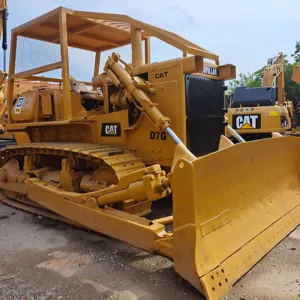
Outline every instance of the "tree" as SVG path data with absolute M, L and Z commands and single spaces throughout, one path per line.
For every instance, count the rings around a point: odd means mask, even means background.
M 293 81 L 291 79 L 293 71 L 294 64 L 288 63 L 286 63 L 285 66 L 285 86 L 286 96 L 289 100 L 293 101 L 294 107 L 300 100 L 300 85 Z
M 236 88 L 242 86 L 250 87 L 250 88 L 262 86 L 261 85 L 262 76 L 264 68 L 261 69 L 253 73 L 244 74 L 240 73 L 239 75 L 240 79 L 236 79 L 229 82 L 228 94 L 233 94 Z
M 300 41 L 296 42 L 295 50 L 293 54 L 290 56 L 294 58 L 294 63 L 296 64 L 300 64 L 300 42 L 298 42 Z

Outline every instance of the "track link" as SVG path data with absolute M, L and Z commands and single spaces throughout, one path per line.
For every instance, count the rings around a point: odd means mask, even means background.
M 4 164 L 10 159 L 23 157 L 28 155 L 41 156 L 45 155 L 50 156 L 58 156 L 62 158 L 72 158 L 78 161 L 84 160 L 96 165 L 105 165 L 111 167 L 115 172 L 119 179 L 129 173 L 145 168 L 145 165 L 141 159 L 136 157 L 129 151 L 112 146 L 83 143 L 33 143 L 31 144 L 18 145 L 9 146 L 3 149 L 0 149 L 0 156 L 2 160 L 2 164 Z M 18 209 L 19 209 L 68 223 L 80 227 L 85 227 L 78 224 L 76 224 L 52 212 L 33 202 L 28 199 L 23 198 L 22 194 L 14 196 L 4 194 L 7 198 L 1 201 Z M 123 208 L 130 210 L 132 206 L 128 206 L 128 208 Z M 148 208 L 143 211 L 147 211 L 150 209 Z M 143 203 L 140 204 L 142 208 Z
M 27 202 L 26 204 L 20 201 L 12 200 L 7 198 L 2 194 L 0 197 L 0 201 L 4 203 L 4 204 L 19 210 L 39 216 L 41 216 L 57 221 L 65 223 L 72 226 L 75 226 L 82 229 L 89 230 L 89 231 L 91 230 L 87 228 L 78 223 L 76 223 L 62 216 L 48 210 L 42 207 L 39 207 L 34 204 L 30 206 Z
M 85 143 L 32 143 L 23 145 L 9 146 L 0 150 L 0 156 L 6 161 L 10 158 L 18 156 L 24 156 L 33 154 L 40 155 L 49 155 L 65 157 L 71 157 L 80 159 L 93 161 L 97 163 L 105 164 L 113 168 L 119 178 L 127 174 L 145 167 L 145 165 L 140 158 L 135 157 L 130 151 L 111 146 Z

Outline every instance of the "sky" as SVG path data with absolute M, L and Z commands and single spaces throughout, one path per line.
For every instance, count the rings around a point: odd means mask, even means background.
M 126 14 L 137 19 L 176 33 L 205 48 L 219 55 L 221 64 L 230 63 L 236 65 L 237 73 L 244 73 L 253 72 L 262 67 L 269 57 L 277 56 L 279 52 L 290 54 L 294 51 L 296 41 L 300 39 L 300 0 L 287 0 L 283 1 L 275 0 L 192 0 L 185 1 L 181 0 L 153 0 L 149 1 L 131 0 L 114 0 L 110 1 L 98 0 L 7 0 L 9 12 L 9 30 L 60 6 L 64 6 L 76 10 Z M 151 61 L 160 61 L 181 56 L 181 53 L 169 48 L 154 40 L 151 49 Z M 84 60 L 78 64 L 84 68 L 85 64 Z M 130 59 L 125 50 L 125 59 Z

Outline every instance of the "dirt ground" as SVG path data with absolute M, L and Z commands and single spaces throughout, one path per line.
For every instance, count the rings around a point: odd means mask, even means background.
M 174 300 L 189 299 L 203 299 L 200 295 L 191 285 L 180 278 L 173 269 L 170 261 L 164 258 L 146 253 L 113 239 L 82 230 L 39 216 L 28 214 L 4 205 L 0 203 L 0 299 L 46 300 L 51 299 L 95 299 L 134 300 L 170 299 Z M 225 296 L 223 300 L 286 299 L 300 299 L 300 227 L 282 242 L 233 287 L 230 295 Z

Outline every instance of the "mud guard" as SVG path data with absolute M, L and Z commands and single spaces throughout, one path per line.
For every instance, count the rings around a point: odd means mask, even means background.
M 250 269 L 279 242 L 300 224 L 300 139 L 295 137 L 283 137 L 274 139 L 268 139 L 234 145 L 222 150 L 194 160 L 182 159 L 177 160 L 173 170 L 172 178 L 174 227 L 174 238 L 173 257 L 175 270 L 184 278 L 192 284 L 209 299 L 218 299 L 228 293 L 233 284 Z

